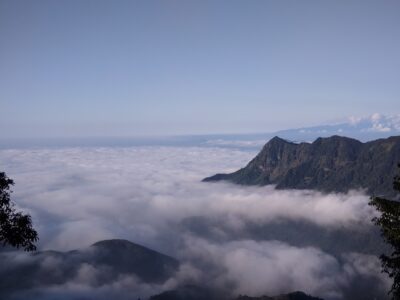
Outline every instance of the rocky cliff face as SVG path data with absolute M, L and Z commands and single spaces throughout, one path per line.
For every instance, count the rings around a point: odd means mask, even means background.
M 231 174 L 217 174 L 202 180 L 207 182 L 225 180 L 244 185 L 262 185 L 275 184 L 277 189 L 314 189 L 326 192 L 346 192 L 352 189 L 365 189 L 369 194 L 391 196 L 393 195 L 392 182 L 397 170 L 397 165 L 400 161 L 400 136 L 377 140 L 365 143 L 347 137 L 334 136 L 327 138 L 319 138 L 312 143 L 303 143 L 297 144 L 275 137 L 268 142 L 257 156 L 245 167 Z

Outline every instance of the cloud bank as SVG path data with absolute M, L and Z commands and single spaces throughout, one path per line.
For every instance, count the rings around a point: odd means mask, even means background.
M 39 286 L 37 290 L 30 290 L 31 299 L 57 299 L 65 296 L 84 295 L 99 299 L 96 295 L 121 295 L 132 289 L 146 295 L 187 282 L 202 283 L 252 295 L 271 294 L 300 290 L 330 299 L 342 299 L 349 291 L 348 284 L 358 278 L 374 279 L 381 290 L 389 283 L 380 273 L 377 258 L 367 253 L 330 253 L 311 243 L 301 243 L 292 238 L 280 238 L 276 229 L 283 230 L 291 223 L 323 231 L 325 235 L 350 229 L 357 233 L 370 228 L 370 220 L 375 214 L 362 191 L 353 191 L 347 194 L 322 194 L 318 192 L 293 190 L 279 191 L 271 187 L 245 187 L 224 183 L 202 183 L 200 179 L 217 172 L 231 172 L 246 164 L 256 153 L 232 149 L 192 147 L 131 147 L 127 148 L 78 148 L 1 150 L 0 155 L 3 170 L 16 182 L 13 197 L 20 207 L 31 214 L 40 235 L 40 249 L 70 250 L 85 247 L 101 239 L 124 238 L 178 258 L 182 262 L 181 271 L 162 286 L 150 286 L 135 279 L 123 278 L 99 287 L 91 283 L 97 271 L 84 266 L 77 280 L 50 287 Z M 269 228 L 272 235 L 265 235 Z M 27 296 L 24 291 L 18 297 Z M 248 228 L 258 226 L 258 230 Z

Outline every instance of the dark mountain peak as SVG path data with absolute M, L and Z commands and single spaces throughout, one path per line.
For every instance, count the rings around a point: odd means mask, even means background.
M 97 254 L 98 262 L 103 263 L 108 262 L 115 265 L 116 264 L 120 266 L 121 270 L 131 265 L 135 266 L 140 265 L 141 267 L 151 269 L 150 265 L 156 263 L 159 265 L 165 265 L 172 269 L 178 266 L 178 261 L 171 257 L 160 253 L 156 251 L 123 239 L 113 239 L 109 240 L 105 240 L 94 243 L 90 248 L 94 249 Z
M 274 161 L 279 160 L 282 158 L 282 154 L 284 154 L 287 150 L 287 149 L 295 147 L 297 144 L 287 140 L 281 138 L 277 136 L 275 136 L 275 137 L 268 141 L 260 152 L 255 159 L 255 160 L 266 159 L 270 161 Z
M 121 239 L 112 239 L 108 240 L 105 240 L 99 241 L 91 245 L 91 247 L 99 247 L 112 248 L 116 247 L 120 248 L 137 247 L 145 247 L 136 244 L 127 240 Z
M 369 194 L 393 196 L 392 181 L 397 172 L 397 164 L 400 160 L 400 136 L 363 143 L 355 139 L 335 135 L 327 138 L 319 138 L 312 143 L 302 143 L 298 144 L 276 137 L 269 141 L 258 154 L 247 166 L 231 174 L 218 174 L 204 179 L 203 181 L 216 181 L 225 180 L 244 185 L 263 185 L 274 184 L 279 189 L 289 188 L 294 189 L 314 189 L 326 192 L 346 192 L 352 189 L 365 189 Z
M 400 141 L 400 136 L 391 136 L 387 138 L 386 140 L 392 142 L 395 142 Z M 381 140 L 385 140 L 385 139 L 379 139 Z
M 177 270 L 179 266 L 179 262 L 171 257 L 126 240 L 107 240 L 98 242 L 87 248 L 65 252 L 57 251 L 38 251 L 30 255 L 24 260 L 7 271 L 7 275 L 0 282 L 0 298 L 4 300 L 4 292 L 15 290 L 19 291 L 33 288 L 38 285 L 43 286 L 63 285 L 68 283 L 75 279 L 79 271 L 83 265 L 89 265 L 98 270 L 103 270 L 99 276 L 96 275 L 96 279 L 93 284 L 101 286 L 114 283 L 117 278 L 128 275 L 134 275 L 144 282 L 159 284 L 164 282 L 170 278 Z M 50 258 L 57 258 L 57 263 L 53 266 L 55 271 L 49 277 L 49 267 L 45 267 L 45 263 Z M 5 266 L 7 257 L 0 254 L 0 264 Z
M 287 140 L 281 138 L 277 136 L 276 136 L 271 139 L 265 144 L 263 149 L 280 149 L 285 147 L 289 145 L 296 145 L 296 144 Z
M 335 135 L 328 137 L 320 137 L 315 140 L 312 144 L 319 144 L 323 143 L 327 144 L 334 143 L 341 143 L 356 144 L 360 145 L 364 144 L 356 139 L 355 139 L 343 136 Z
M 272 144 L 277 144 L 290 143 L 292 143 L 284 139 L 279 137 L 280 136 L 274 136 L 273 138 L 269 140 L 267 144 L 269 143 Z
M 198 286 L 194 285 L 184 285 L 172 290 L 165 291 L 160 294 L 151 296 L 148 300 L 207 300 L 228 300 L 227 296 L 222 295 L 220 291 L 214 290 L 207 287 Z

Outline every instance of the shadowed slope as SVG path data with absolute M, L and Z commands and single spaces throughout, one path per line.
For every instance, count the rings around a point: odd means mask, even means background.
M 242 185 L 263 185 L 274 184 L 279 189 L 314 189 L 326 192 L 346 192 L 352 189 L 366 189 L 368 193 L 379 195 L 389 195 L 393 194 L 392 185 L 392 178 L 396 174 L 397 164 L 400 159 L 400 136 L 377 140 L 365 143 L 347 137 L 333 136 L 328 138 L 319 138 L 312 143 L 303 143 L 297 144 L 275 137 L 268 142 L 257 156 L 245 167 L 233 173 L 227 174 L 217 174 L 202 180 L 206 182 L 225 180 Z
M 49 251 L 37 252 L 33 254 L 6 252 L 0 253 L 0 264 L 4 267 L 0 268 L 0 296 L 17 291 L 44 286 L 60 285 L 75 280 L 79 282 L 85 279 L 90 286 L 99 286 L 113 282 L 122 276 L 134 276 L 142 281 L 152 283 L 161 283 L 168 279 L 178 267 L 179 263 L 173 258 L 144 247 L 125 240 L 107 240 L 98 242 L 87 248 L 68 252 Z M 81 278 L 82 274 L 86 274 L 85 278 Z

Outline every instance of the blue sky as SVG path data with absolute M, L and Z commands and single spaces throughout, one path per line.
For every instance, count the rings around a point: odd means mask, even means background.
M 392 114 L 399 112 L 400 84 L 400 1 L 231 1 L 103 1 L 99 0 L 37 1 L 0 0 L 0 137 L 105 136 L 263 132 L 294 127 L 312 125 L 352 115 L 362 116 L 374 113 Z

